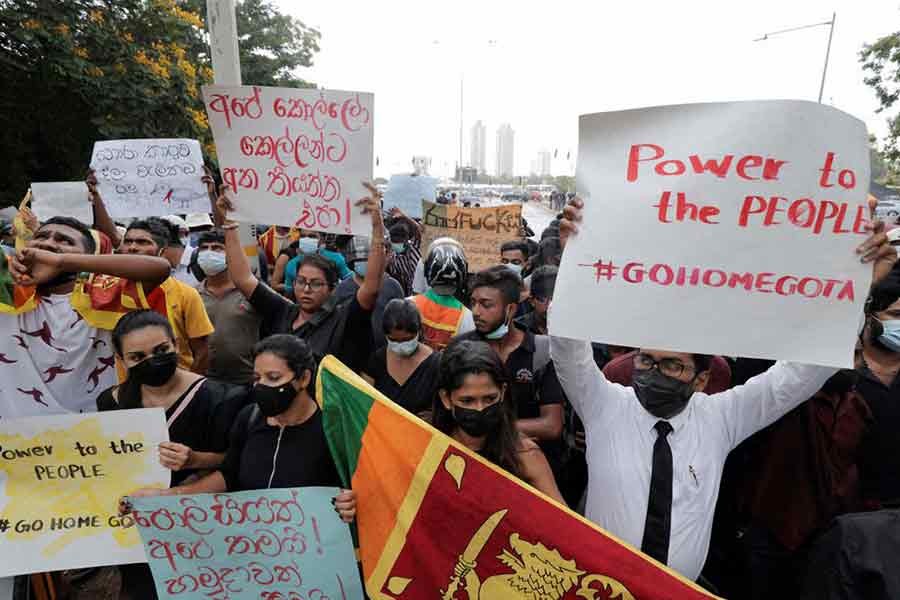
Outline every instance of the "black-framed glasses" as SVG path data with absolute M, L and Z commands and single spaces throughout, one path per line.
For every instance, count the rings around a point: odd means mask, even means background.
M 319 280 L 308 280 L 302 277 L 295 278 L 295 285 L 302 290 L 307 289 L 311 291 L 316 292 L 320 290 L 325 286 L 326 286 L 326 282 Z
M 640 370 L 649 370 L 655 367 L 663 374 L 675 378 L 681 377 L 685 371 L 692 372 L 696 371 L 694 366 L 686 365 L 679 360 L 674 358 L 664 358 L 658 361 L 648 354 L 643 353 L 639 353 L 634 356 L 633 361 L 635 369 Z

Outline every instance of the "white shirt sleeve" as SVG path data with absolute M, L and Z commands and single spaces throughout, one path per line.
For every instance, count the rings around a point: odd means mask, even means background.
M 764 373 L 752 378 L 745 384 L 708 397 L 703 401 L 709 403 L 709 408 L 721 414 L 732 449 L 749 436 L 771 424 L 813 396 L 837 370 L 836 368 L 809 365 L 779 361 Z
M 466 307 L 463 307 L 463 315 L 460 321 L 459 327 L 456 333 L 457 336 L 474 331 L 475 329 L 474 319 L 471 310 Z
M 550 354 L 554 363 L 557 377 L 569 401 L 587 428 L 589 423 L 598 421 L 602 417 L 603 409 L 607 408 L 618 398 L 623 396 L 619 392 L 620 386 L 609 382 L 595 362 L 590 342 L 576 340 L 554 336 L 550 336 Z
M 428 287 L 424 272 L 424 264 L 423 259 L 420 259 L 417 264 L 414 273 L 412 285 L 413 294 L 422 294 L 426 292 Z

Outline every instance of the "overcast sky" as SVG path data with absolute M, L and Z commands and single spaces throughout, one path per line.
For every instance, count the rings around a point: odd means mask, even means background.
M 654 105 L 693 102 L 783 98 L 815 100 L 818 94 L 829 27 L 824 26 L 786 34 L 761 42 L 752 41 L 767 32 L 829 20 L 835 10 L 837 18 L 823 100 L 865 121 L 870 131 L 881 137 L 886 133 L 886 117 L 875 112 L 878 107 L 873 91 L 864 85 L 858 54 L 863 45 L 900 28 L 900 2 L 893 0 L 757 0 L 752 2 L 638 0 L 629 2 L 571 1 L 534 2 L 497 0 L 434 2 L 398 0 L 315 2 L 275 0 L 282 10 L 321 30 L 321 49 L 312 68 L 302 70 L 302 76 L 326 88 L 367 91 L 375 93 L 375 154 L 381 159 L 376 176 L 409 171 L 412 155 L 431 155 L 433 174 L 451 174 L 459 156 L 460 76 L 464 81 L 464 164 L 469 162 L 469 130 L 477 118 L 487 125 L 487 169 L 494 172 L 496 128 L 508 121 L 515 131 L 515 172 L 526 174 L 540 149 L 558 150 L 552 174 L 573 174 L 577 148 L 577 118 L 579 114 Z

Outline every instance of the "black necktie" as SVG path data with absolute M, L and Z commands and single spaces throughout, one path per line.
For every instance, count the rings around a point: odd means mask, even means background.
M 666 438 L 674 430 L 666 420 L 656 422 L 657 439 L 654 445 L 651 480 L 647 513 L 641 551 L 662 563 L 667 564 L 670 537 L 673 476 L 673 460 L 670 446 Z

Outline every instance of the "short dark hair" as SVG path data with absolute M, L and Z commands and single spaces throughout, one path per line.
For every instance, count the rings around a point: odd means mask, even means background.
M 389 236 L 392 241 L 400 238 L 408 240 L 412 238 L 413 236 L 406 222 L 398 222 L 389 227 Z
M 303 256 L 298 263 L 297 268 L 297 273 L 303 266 L 308 265 L 320 269 L 324 275 L 328 286 L 333 289 L 336 285 L 338 281 L 338 272 L 335 263 L 329 259 L 316 253 L 311 253 Z
M 255 345 L 252 352 L 252 356 L 254 360 L 261 354 L 270 353 L 284 360 L 290 370 L 299 378 L 306 371 L 311 371 L 311 377 L 307 390 L 312 396 L 315 384 L 317 367 L 315 358 L 307 342 L 291 334 L 277 334 L 264 338 Z
M 699 374 L 700 373 L 710 370 L 712 359 L 712 355 L 700 354 L 691 354 L 695 365 L 695 373 Z
M 866 303 L 866 314 L 872 314 L 883 311 L 900 298 L 900 274 L 893 269 L 888 276 L 874 286 L 871 291 Z
M 547 237 L 542 240 L 538 251 L 534 259 L 534 263 L 536 267 L 548 264 L 551 258 L 561 259 L 562 248 L 560 239 L 557 237 Z
M 531 295 L 540 298 L 552 298 L 558 273 L 558 267 L 550 265 L 545 265 L 537 268 L 531 275 Z
M 126 229 L 126 233 L 135 229 L 146 231 L 150 234 L 153 239 L 155 244 L 161 248 L 167 248 L 170 244 L 172 237 L 171 228 L 175 227 L 177 238 L 177 227 L 162 219 L 155 217 L 151 217 L 144 219 L 137 219 L 131 222 Z
M 174 342 L 175 338 L 172 327 L 168 319 L 164 316 L 152 310 L 147 309 L 143 309 L 126 313 L 119 319 L 112 332 L 112 341 L 115 352 L 119 356 L 123 356 L 122 347 L 122 338 L 126 335 L 135 331 L 149 327 L 158 327 L 164 330 L 169 338 Z
M 520 298 L 523 285 L 521 277 L 506 266 L 502 265 L 497 265 L 476 273 L 471 283 L 470 289 L 473 291 L 482 287 L 490 287 L 499 290 L 506 304 L 511 304 L 518 303 Z
M 216 243 L 225 244 L 225 238 L 224 231 L 220 228 L 215 228 L 210 230 L 202 232 L 197 239 L 197 245 L 198 247 L 203 244 L 209 244 Z
M 91 229 L 84 223 L 72 217 L 55 216 L 42 223 L 37 231 L 48 225 L 60 225 L 69 227 L 76 230 L 81 234 L 83 245 L 85 249 L 85 254 L 94 254 L 96 251 L 96 242 Z
M 529 249 L 528 244 L 523 241 L 517 240 L 511 240 L 503 243 L 500 249 L 501 253 L 511 251 L 520 251 L 525 259 L 529 258 Z
M 382 328 L 384 333 L 387 334 L 396 329 L 406 332 L 418 334 L 421 330 L 421 317 L 415 304 L 411 300 L 400 298 L 393 298 L 385 307 L 382 319 Z

